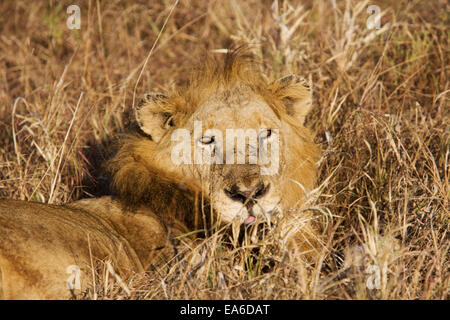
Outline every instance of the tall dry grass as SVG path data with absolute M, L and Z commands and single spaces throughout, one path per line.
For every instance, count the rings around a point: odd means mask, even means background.
M 308 263 L 285 251 L 276 239 L 267 236 L 258 252 L 248 245 L 225 245 L 230 240 L 222 232 L 180 247 L 180 255 L 168 264 L 146 274 L 119 281 L 108 270 L 108 264 L 100 267 L 85 298 L 200 299 L 448 299 L 450 283 L 449 260 L 449 64 L 449 8 L 446 1 L 301 1 L 183 1 L 33 1 L 0 2 L 0 197 L 61 203 L 82 197 L 107 193 L 107 182 L 100 165 L 109 155 L 109 145 L 117 133 L 126 130 L 129 110 L 135 98 L 148 91 L 162 91 L 186 80 L 189 69 L 204 50 L 220 50 L 232 45 L 247 44 L 264 62 L 262 71 L 270 80 L 294 71 L 309 78 L 313 88 L 314 108 L 307 120 L 323 150 L 318 188 L 312 193 L 308 206 L 322 226 L 323 244 L 319 260 Z M 81 30 L 68 30 L 66 7 L 77 3 L 81 8 Z M 371 4 L 377 4 L 382 12 L 381 29 L 367 29 L 366 22 L 370 15 L 366 10 Z M 367 283 L 376 266 L 380 276 L 379 289 L 367 289 Z

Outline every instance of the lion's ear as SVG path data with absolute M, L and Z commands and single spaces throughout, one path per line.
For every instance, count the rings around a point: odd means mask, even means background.
M 306 115 L 310 111 L 312 102 L 312 96 L 310 87 L 307 81 L 302 77 L 295 75 L 288 75 L 277 80 L 269 85 L 269 89 L 274 93 L 276 97 L 282 101 L 286 109 L 287 114 L 297 119 L 302 124 L 304 123 Z
M 136 121 L 142 131 L 146 134 L 150 136 L 153 141 L 158 142 L 170 127 L 173 126 L 172 114 L 166 111 L 167 99 L 166 95 L 159 93 L 147 93 L 144 98 L 140 100 L 135 109 L 135 115 Z

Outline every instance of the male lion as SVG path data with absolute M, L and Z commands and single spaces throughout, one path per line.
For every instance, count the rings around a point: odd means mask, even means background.
M 121 138 L 117 154 L 107 163 L 116 197 L 82 200 L 59 206 L 8 200 L 0 201 L 0 296 L 7 299 L 20 298 L 67 298 L 71 295 L 66 282 L 74 270 L 78 273 L 81 290 L 85 289 L 92 278 L 91 269 L 97 260 L 110 260 L 119 274 L 144 271 L 168 255 L 163 249 L 174 237 L 200 227 L 206 228 L 206 221 L 212 219 L 220 224 L 248 224 L 275 219 L 300 205 L 315 183 L 319 150 L 303 123 L 311 105 L 311 94 L 306 82 L 299 77 L 290 75 L 268 85 L 258 71 L 259 67 L 251 55 L 242 50 L 228 52 L 222 63 L 207 59 L 186 85 L 168 94 L 147 94 L 134 111 L 139 132 Z M 305 225 L 299 229 L 292 242 L 303 251 L 314 249 L 315 231 L 306 219 Z M 236 146 L 234 142 L 240 140 L 241 145 Z M 205 214 L 205 204 L 210 210 Z M 199 152 L 203 154 L 200 158 L 195 155 Z

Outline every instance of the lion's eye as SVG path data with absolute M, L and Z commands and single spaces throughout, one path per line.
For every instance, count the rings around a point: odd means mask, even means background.
M 164 125 L 165 128 L 167 129 L 174 126 L 173 116 L 169 114 L 167 116 L 166 114 L 166 119 Z
M 260 139 L 265 139 L 269 138 L 272 134 L 272 129 L 266 129 L 262 131 L 259 135 Z
M 208 145 L 214 143 L 215 139 L 214 136 L 202 136 L 199 140 L 199 142 L 205 145 Z

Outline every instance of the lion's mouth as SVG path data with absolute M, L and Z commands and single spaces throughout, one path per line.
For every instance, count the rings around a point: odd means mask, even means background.
M 243 224 L 246 226 L 248 226 L 253 225 L 256 221 L 257 219 L 252 210 L 249 213 L 248 217 L 244 220 Z M 265 215 L 269 221 L 270 224 L 271 217 L 274 218 L 279 214 L 279 207 L 278 209 L 277 207 L 273 209 L 265 212 Z
M 249 216 L 248 216 L 244 222 L 245 225 L 249 226 L 253 224 L 256 220 L 256 217 L 252 215 L 251 215 Z

